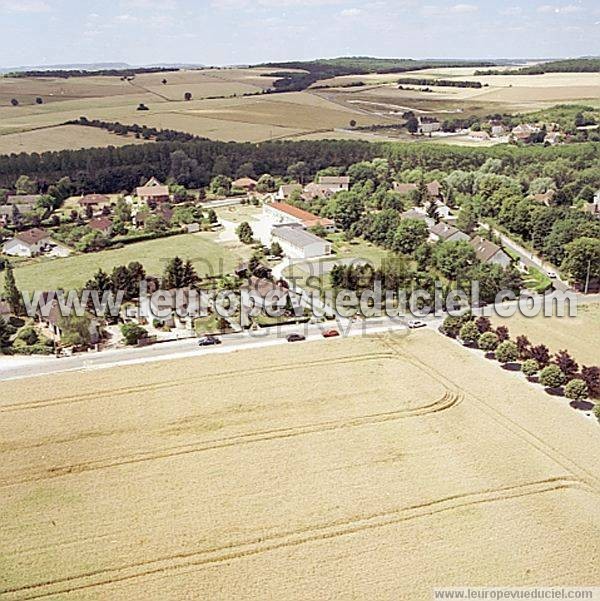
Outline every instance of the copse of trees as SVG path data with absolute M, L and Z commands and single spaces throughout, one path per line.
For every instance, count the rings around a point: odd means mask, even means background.
M 427 86 L 455 87 L 464 88 L 474 88 L 478 89 L 483 87 L 482 83 L 477 81 L 457 80 L 448 80 L 429 78 L 413 78 L 405 77 L 397 80 L 398 84 L 420 85 Z

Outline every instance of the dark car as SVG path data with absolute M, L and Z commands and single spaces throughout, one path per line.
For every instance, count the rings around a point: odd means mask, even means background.
M 221 340 L 213 336 L 207 336 L 200 338 L 198 341 L 198 346 L 209 346 L 221 344 Z
M 292 333 L 285 338 L 289 342 L 298 342 L 303 341 L 306 339 L 303 335 L 296 333 Z

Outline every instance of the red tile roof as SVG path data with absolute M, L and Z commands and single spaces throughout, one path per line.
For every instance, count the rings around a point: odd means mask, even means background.
M 331 226 L 335 224 L 331 219 L 320 217 L 302 209 L 283 202 L 276 202 L 271 204 L 271 207 L 302 221 L 305 227 L 313 227 L 318 225 L 323 226 Z
M 102 231 L 107 230 L 112 226 L 112 221 L 105 217 L 98 217 L 100 218 L 93 219 L 87 224 L 89 228 L 96 230 Z

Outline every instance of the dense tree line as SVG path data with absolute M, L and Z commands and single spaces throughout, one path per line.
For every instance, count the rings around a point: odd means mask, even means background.
M 407 59 L 383 59 L 368 57 L 344 57 L 336 59 L 325 59 L 313 61 L 298 61 L 278 63 L 269 63 L 259 66 L 278 68 L 285 70 L 267 74 L 270 77 L 280 77 L 273 85 L 274 89 L 278 91 L 302 91 L 318 81 L 346 75 L 363 75 L 371 73 L 399 73 L 435 67 L 473 67 L 492 66 L 497 63 L 486 61 L 419 60 Z
M 401 78 L 397 80 L 397 84 L 408 84 L 413 85 L 434 86 L 451 87 L 470 88 L 482 88 L 483 86 L 480 82 L 476 81 L 456 80 L 448 80 L 428 78 L 417 79 L 417 78 L 407 78 Z
M 133 77 L 138 74 L 157 73 L 179 71 L 179 68 L 153 67 L 148 67 L 144 68 L 106 69 L 91 70 L 73 69 L 32 70 L 12 72 L 4 75 L 4 77 L 19 78 L 45 78 L 49 77 L 62 78 L 66 79 L 72 77 L 116 76 L 119 77 Z
M 538 65 L 527 66 L 511 70 L 481 70 L 475 71 L 475 75 L 536 75 L 548 73 L 567 72 L 600 72 L 600 58 L 579 58 L 575 59 L 569 59 L 546 62 Z
M 119 135 L 125 135 L 132 134 L 137 138 L 159 141 L 174 141 L 185 142 L 201 138 L 192 134 L 175 130 L 167 129 L 160 129 L 136 124 L 128 125 L 117 122 L 109 122 L 98 120 L 90 120 L 83 116 L 78 119 L 72 120 L 65 122 L 66 125 L 79 125 L 100 128 Z

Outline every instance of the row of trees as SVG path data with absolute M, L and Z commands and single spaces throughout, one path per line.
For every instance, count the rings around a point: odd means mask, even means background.
M 464 345 L 482 350 L 488 353 L 493 353 L 496 360 L 503 364 L 521 362 L 520 369 L 531 381 L 538 381 L 548 389 L 559 389 L 564 386 L 564 393 L 567 398 L 578 401 L 591 397 L 600 397 L 600 368 L 596 366 L 580 366 L 566 350 L 561 350 L 553 356 L 545 345 L 533 345 L 525 335 L 518 336 L 515 341 L 510 339 L 509 331 L 506 326 L 499 326 L 494 329 L 487 317 L 475 318 L 469 313 L 459 317 L 449 316 L 445 319 L 441 329 L 444 334 L 452 338 L 459 338 Z

